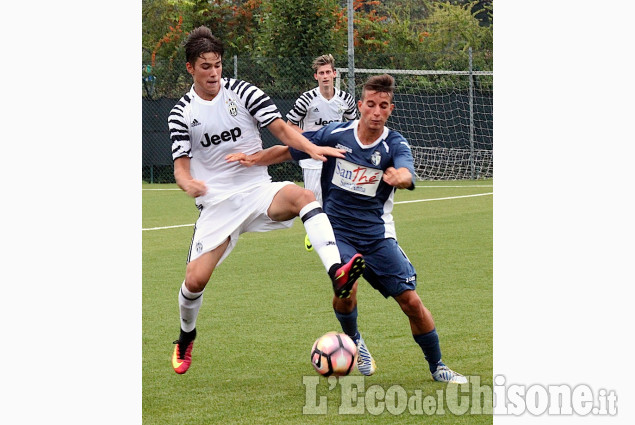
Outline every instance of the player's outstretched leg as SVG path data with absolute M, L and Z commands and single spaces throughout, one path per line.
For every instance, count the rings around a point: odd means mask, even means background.
M 350 296 L 350 292 L 357 278 L 362 274 L 365 264 L 361 254 L 355 254 L 350 261 L 345 264 L 341 263 L 340 253 L 336 242 L 334 233 L 328 218 L 317 201 L 310 201 L 300 209 L 298 214 L 302 221 L 312 244 L 318 255 L 327 269 L 333 285 L 334 292 L 338 297 L 343 298 Z M 288 201 L 285 196 L 289 197 L 292 192 L 298 192 L 290 189 L 279 199 L 278 203 Z M 309 190 L 302 190 L 302 196 L 309 195 L 309 199 L 314 196 Z M 283 192 L 284 188 L 278 192 Z
M 467 383 L 467 378 L 464 376 L 448 368 L 441 360 L 441 352 L 438 335 L 435 328 L 432 331 L 418 335 L 413 335 L 414 339 L 420 346 L 428 363 L 430 372 L 432 376 L 433 380 L 442 382 L 463 384 L 461 383 Z
M 350 261 L 345 264 L 334 264 L 329 272 L 333 285 L 334 294 L 340 298 L 348 298 L 355 282 L 362 274 L 365 266 L 364 260 L 361 254 L 357 253 L 352 257 Z
M 182 329 L 178 340 L 174 341 L 175 346 L 172 358 L 172 366 L 177 374 L 184 374 L 189 368 L 191 364 L 191 354 L 194 340 L 196 337 L 196 328 L 192 332 L 184 332 Z
M 433 317 L 430 312 L 423 304 L 420 298 L 414 290 L 407 290 L 395 297 L 395 299 L 409 319 L 414 340 L 420 347 L 428 364 L 433 380 L 438 381 L 452 383 L 466 383 L 468 378 L 448 368 L 441 360 L 442 359 L 440 344 Z

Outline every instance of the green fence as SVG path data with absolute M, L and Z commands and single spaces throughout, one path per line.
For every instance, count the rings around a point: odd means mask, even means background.
M 454 61 L 441 61 L 445 65 L 452 64 L 454 69 L 439 70 L 411 69 L 406 70 L 398 68 L 399 60 L 388 57 L 356 62 L 356 69 L 362 69 L 354 74 L 355 96 L 358 100 L 364 80 L 373 73 L 389 72 L 396 79 L 395 109 L 387 125 L 403 134 L 412 146 L 418 179 L 460 179 L 493 177 L 493 75 L 491 65 L 480 59 L 475 62 L 468 55 L 458 55 Z M 142 91 L 143 101 L 142 180 L 153 183 L 174 182 L 170 140 L 167 124 L 167 117 L 172 107 L 191 86 L 191 76 L 185 72 L 154 76 L 144 67 Z M 223 76 L 242 79 L 256 85 L 270 96 L 284 117 L 301 93 L 317 86 L 310 64 L 313 58 L 267 58 L 231 57 L 223 61 Z M 269 172 L 275 181 L 285 180 L 302 181 L 301 167 L 291 162 L 270 167 Z M 349 83 L 345 59 L 338 62 L 340 89 L 347 90 Z M 281 143 L 263 128 L 262 135 L 264 148 Z M 410 57 L 409 64 L 417 62 Z M 428 59 L 420 64 L 430 63 Z

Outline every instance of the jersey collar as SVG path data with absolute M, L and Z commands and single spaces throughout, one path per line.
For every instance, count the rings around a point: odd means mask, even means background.
M 369 149 L 374 147 L 378 145 L 379 143 L 387 138 L 389 130 L 385 125 L 382 133 L 379 138 L 374 141 L 373 143 L 369 144 L 363 144 L 360 140 L 358 133 L 359 119 L 353 122 L 352 127 L 353 125 L 355 139 L 360 148 L 365 149 Z
M 196 92 L 194 88 L 194 85 L 191 86 L 190 93 L 191 96 L 195 101 L 204 105 L 212 105 L 218 101 L 216 100 L 220 97 L 223 90 L 224 83 L 225 83 L 224 79 L 221 79 L 221 89 L 220 89 L 218 94 L 211 100 L 206 100 L 200 97 Z

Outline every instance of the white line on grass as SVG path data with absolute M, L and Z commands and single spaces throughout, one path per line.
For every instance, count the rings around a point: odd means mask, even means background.
M 141 229 L 144 231 L 149 230 L 159 230 L 176 228 L 185 227 L 190 227 L 195 225 L 193 223 L 191 224 L 176 225 L 170 226 L 159 227 L 149 228 L 145 228 Z
M 414 186 L 417 188 L 472 188 L 476 187 L 483 188 L 491 188 L 494 186 L 492 185 L 449 185 L 437 186 L 419 185 Z
M 490 188 L 494 186 L 490 185 L 452 185 L 434 186 L 422 185 L 418 185 L 414 187 L 421 188 L 475 188 L 473 187 L 486 188 L 484 187 Z M 180 191 L 180 188 L 144 188 L 143 191 Z
M 462 198 L 477 197 L 482 196 L 493 195 L 493 191 L 488 193 L 478 194 L 460 196 L 441 198 L 435 198 L 416 200 L 395 202 L 395 204 L 417 203 L 418 202 L 438 201 L 445 200 L 458 199 Z
M 403 201 L 395 202 L 395 204 L 401 204 L 422 202 L 435 201 L 449 200 L 456 199 L 482 196 L 493 195 L 493 191 L 489 193 L 478 194 L 459 196 L 442 198 L 420 199 L 422 200 Z M 184 227 L 189 227 L 194 226 L 193 222 L 192 224 L 177 225 L 171 226 L 158 227 L 150 228 L 142 228 L 142 231 L 160 230 Z

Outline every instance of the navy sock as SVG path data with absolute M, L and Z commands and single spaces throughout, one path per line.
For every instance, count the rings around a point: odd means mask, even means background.
M 339 321 L 341 325 L 343 332 L 352 338 L 356 343 L 359 336 L 357 325 L 357 305 L 351 313 L 341 313 L 335 310 L 334 310 L 336 317 Z
M 438 335 L 435 329 L 425 334 L 413 335 L 414 339 L 421 348 L 425 358 L 429 364 L 429 368 L 432 374 L 436 371 L 437 367 L 441 360 L 441 350 Z

